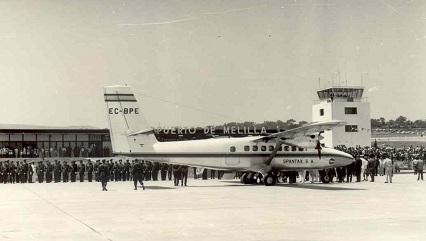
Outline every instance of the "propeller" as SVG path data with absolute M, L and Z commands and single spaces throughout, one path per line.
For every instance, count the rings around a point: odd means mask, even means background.
M 320 135 L 325 132 L 324 131 L 320 131 L 318 134 L 317 144 L 316 145 L 315 149 L 319 150 L 318 151 L 318 156 L 320 160 L 321 158 L 321 151 L 322 149 L 320 141 L 323 137 Z

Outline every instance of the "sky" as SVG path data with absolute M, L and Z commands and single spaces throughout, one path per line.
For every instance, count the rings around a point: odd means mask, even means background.
M 270 0 L 202 1 L 110 1 L 61 1 L 0 1 L 0 101 L 3 107 L 0 111 L 0 123 L 60 126 L 86 126 L 107 127 L 107 113 L 103 99 L 103 86 L 125 84 L 131 86 L 149 123 L 154 126 L 194 126 L 217 125 L 232 121 L 299 120 L 312 121 L 312 105 L 318 102 L 316 90 L 333 85 L 365 86 L 365 96 L 371 104 L 371 118 L 396 119 L 400 114 L 412 120 L 426 118 L 426 1 L 366 0 L 362 1 L 340 0 L 274 1 Z

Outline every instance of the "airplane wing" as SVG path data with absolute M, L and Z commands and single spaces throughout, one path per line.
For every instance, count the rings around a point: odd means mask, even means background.
M 310 137 L 311 135 L 315 135 L 321 132 L 326 130 L 330 130 L 334 128 L 343 126 L 348 123 L 338 120 L 332 120 L 330 121 L 312 122 L 300 127 L 276 133 L 254 140 L 254 141 L 265 140 L 269 140 L 275 138 L 279 138 L 285 140 L 290 139 L 294 139 L 306 137 Z

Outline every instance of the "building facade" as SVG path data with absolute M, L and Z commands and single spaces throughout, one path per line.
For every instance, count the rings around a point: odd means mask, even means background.
M 3 126 L 0 130 L 0 154 L 2 158 L 38 158 L 61 157 L 106 157 L 111 156 L 111 143 L 108 129 L 84 128 L 39 128 L 41 127 L 9 128 Z
M 344 145 L 348 147 L 353 147 L 360 146 L 362 147 L 371 145 L 371 130 L 370 107 L 370 103 L 363 97 L 364 87 L 337 86 L 324 89 L 317 91 L 320 102 L 312 107 L 313 122 L 319 121 L 338 120 L 348 122 L 345 126 L 336 128 L 330 131 L 325 131 L 322 143 L 329 147 L 335 147 L 339 145 Z

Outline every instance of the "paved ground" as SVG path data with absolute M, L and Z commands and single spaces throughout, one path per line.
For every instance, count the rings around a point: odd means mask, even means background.
M 134 191 L 131 183 L 113 182 L 108 184 L 108 192 L 102 192 L 99 183 L 22 184 L 0 184 L 0 240 L 195 240 L 368 240 L 424 240 L 426 236 L 426 182 L 416 181 L 414 174 L 399 174 L 394 177 L 394 184 L 385 184 L 382 176 L 374 183 L 369 182 L 333 184 L 283 184 L 271 187 L 259 186 L 244 186 L 235 181 L 201 180 L 189 180 L 190 186 L 174 188 L 171 181 L 146 182 L 148 189 Z

